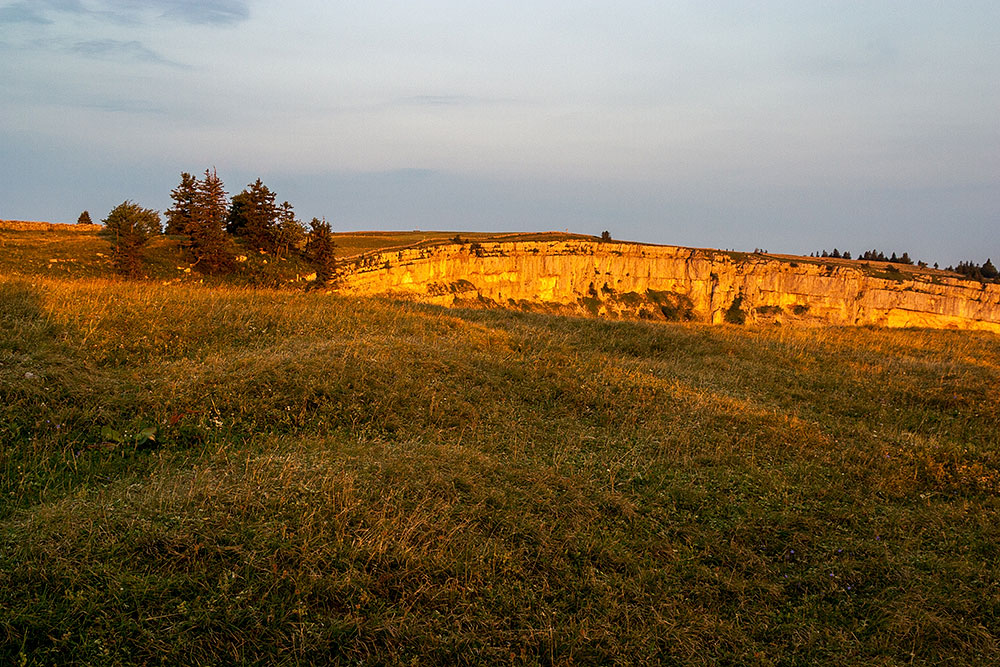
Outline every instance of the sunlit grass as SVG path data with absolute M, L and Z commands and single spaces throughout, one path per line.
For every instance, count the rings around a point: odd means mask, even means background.
M 989 663 L 1000 647 L 1000 524 L 995 520 L 1000 494 L 1000 347 L 996 335 L 914 330 L 760 328 L 602 321 L 490 310 L 459 310 L 295 291 L 20 275 L 0 279 L 0 662 L 53 663 L 557 663 Z M 155 442 L 139 438 L 155 427 Z
M 114 278 L 114 271 L 110 260 L 112 243 L 99 231 L 76 232 L 71 227 L 66 230 L 32 231 L 0 229 L 0 275 L 51 278 Z M 282 257 L 263 254 L 248 248 L 238 240 L 234 240 L 233 252 L 242 259 L 236 263 L 236 273 L 226 276 L 205 276 L 192 267 L 191 258 L 184 248 L 182 236 L 155 236 L 142 250 L 142 274 L 146 279 L 174 284 L 208 284 L 221 287 L 238 286 L 302 289 L 305 277 L 315 271 L 299 250 Z M 430 231 L 405 232 L 347 232 L 334 234 L 337 259 L 344 260 L 369 252 L 451 242 L 457 235 L 463 243 L 519 240 L 594 239 L 583 235 L 551 232 L 534 234 Z

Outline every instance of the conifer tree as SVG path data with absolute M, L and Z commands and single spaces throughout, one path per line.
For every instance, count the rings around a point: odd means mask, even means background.
M 225 229 L 225 224 L 228 212 L 228 203 L 223 184 L 214 169 L 206 169 L 204 178 L 196 182 L 192 219 L 188 224 L 189 246 L 194 257 L 196 265 L 200 265 L 203 271 L 212 273 L 230 270 L 233 265 L 233 259 Z
M 306 234 L 301 222 L 296 218 L 292 205 L 286 201 L 278 209 L 278 218 L 276 236 L 276 253 L 279 257 L 288 254 L 301 243 Z
M 333 276 L 335 265 L 334 253 L 336 245 L 333 239 L 331 227 L 325 220 L 321 221 L 314 217 L 311 222 L 306 249 L 306 253 L 310 261 L 316 269 L 318 284 L 326 284 Z
M 173 204 L 165 213 L 167 220 L 165 233 L 174 235 L 189 234 L 188 227 L 195 214 L 198 181 L 190 174 L 184 171 L 181 175 L 181 181 L 177 188 L 171 191 L 171 197 Z
M 989 257 L 980 269 L 982 276 L 987 279 L 994 280 L 1000 277 L 1000 273 L 993 264 Z
M 91 217 L 88 210 L 84 210 L 80 215 L 77 220 L 77 224 L 82 224 L 89 225 L 93 224 Z
M 258 179 L 233 198 L 227 219 L 226 230 L 231 234 L 244 237 L 256 249 L 271 252 L 276 251 L 277 239 L 277 229 L 279 210 L 275 203 L 276 195 Z
M 110 238 L 112 245 L 112 261 L 116 270 L 123 275 L 134 276 L 139 274 L 142 262 L 141 250 L 151 235 L 160 233 L 161 229 L 159 212 L 144 208 L 130 201 L 126 201 L 113 209 L 104 221 L 105 232 Z

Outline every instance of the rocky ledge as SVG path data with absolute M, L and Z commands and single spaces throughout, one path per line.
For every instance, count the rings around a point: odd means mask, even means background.
M 963 280 L 936 272 L 905 272 L 884 263 L 848 262 L 613 242 L 567 241 L 516 241 L 510 242 L 437 245 L 366 254 L 343 263 L 337 275 L 337 289 L 350 294 L 400 296 L 443 305 L 481 304 L 491 306 L 552 310 L 602 316 L 723 323 L 774 324 L 786 323 L 972 329 L 1000 332 L 1000 285 Z

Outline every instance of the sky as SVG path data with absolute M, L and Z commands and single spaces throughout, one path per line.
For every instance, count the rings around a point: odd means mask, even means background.
M 163 212 L 182 173 L 215 168 L 232 195 L 259 177 L 304 219 L 326 218 L 336 230 L 571 231 L 653 243 L 807 254 L 820 249 L 906 251 L 915 258 L 944 264 L 1000 258 L 1000 5 L 991 1 L 767 1 L 561 0 L 344 2 L 333 0 L 0 0 L 0 218 L 73 222 L 84 208 L 98 221 L 125 199 Z

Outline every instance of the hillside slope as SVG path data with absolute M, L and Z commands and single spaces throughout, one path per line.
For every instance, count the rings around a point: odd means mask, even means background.
M 632 322 L 441 306 L 324 293 L 0 274 L 0 664 L 281 664 L 990 664 L 1000 649 L 1000 397 L 1000 345 L 986 332 Z

